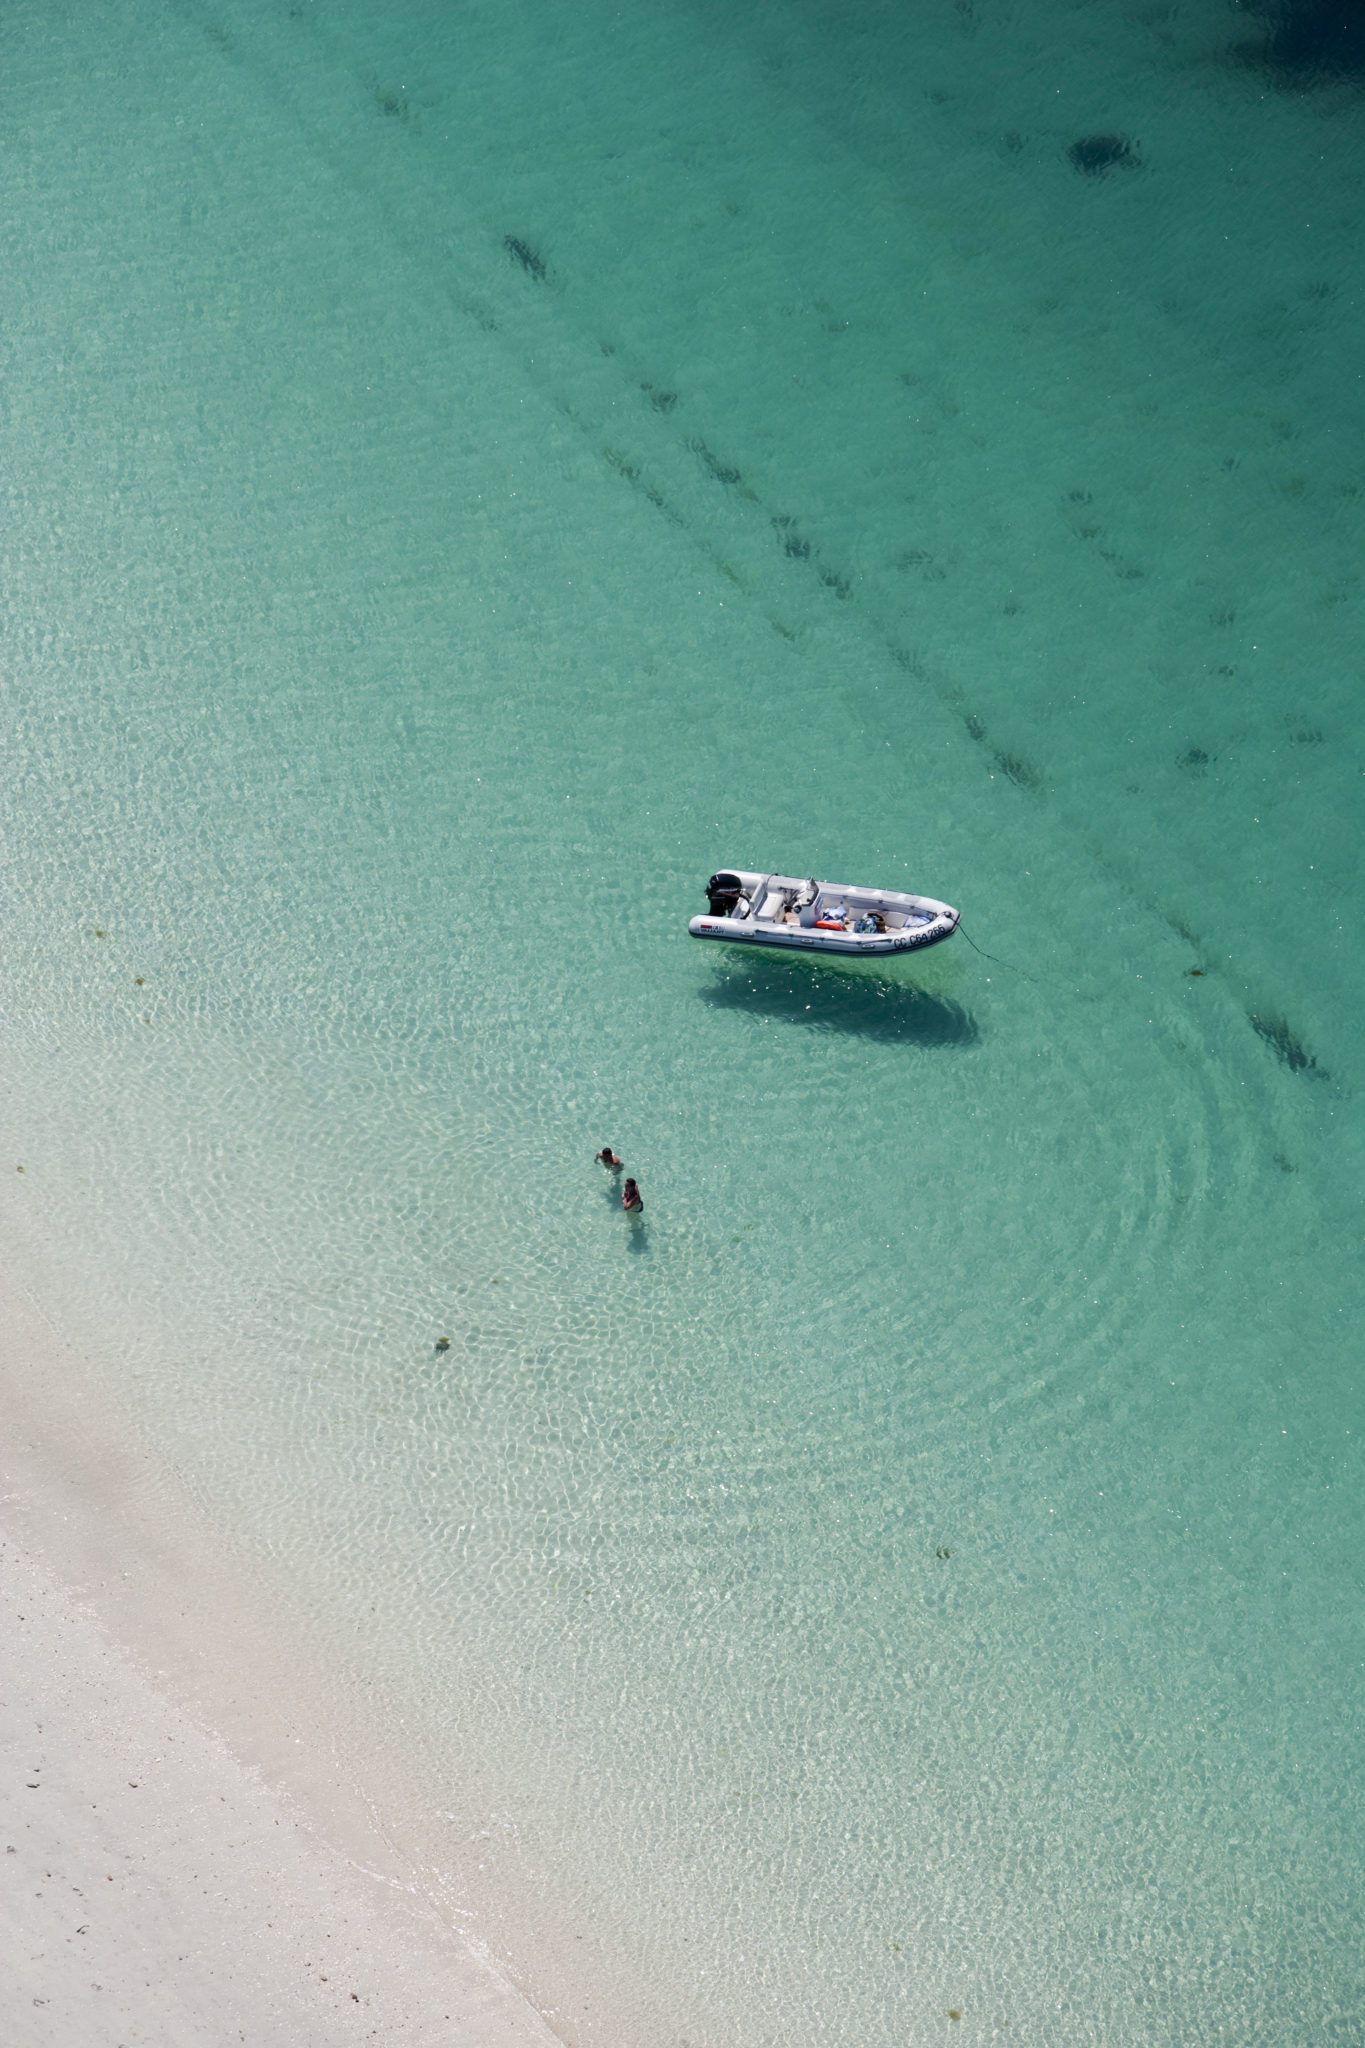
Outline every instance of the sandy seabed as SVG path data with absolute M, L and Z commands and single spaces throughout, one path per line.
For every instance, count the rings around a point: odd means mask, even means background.
M 559 2037 L 478 1952 L 431 1911 L 310 1705 L 304 1672 L 286 1671 L 169 1480 L 111 1422 L 50 1333 L 18 1301 L 1 1306 L 0 1399 L 0 1816 L 4 2034 L 11 2048 L 143 2048 L 143 2044 L 223 2044 L 460 2043 L 472 2048 L 546 2048 Z

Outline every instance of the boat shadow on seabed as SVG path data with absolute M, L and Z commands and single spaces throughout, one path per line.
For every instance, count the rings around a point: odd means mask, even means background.
M 929 1048 L 974 1046 L 981 1035 L 972 1013 L 945 997 L 861 973 L 844 975 L 809 963 L 768 958 L 745 969 L 737 966 L 721 970 L 714 981 L 698 990 L 701 999 L 716 1009 L 737 1011 L 891 1043 L 903 1043 Z

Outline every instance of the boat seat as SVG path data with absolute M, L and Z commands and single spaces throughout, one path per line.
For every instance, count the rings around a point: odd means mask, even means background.
M 770 891 L 765 896 L 761 906 L 756 913 L 760 918 L 771 920 L 778 919 L 783 908 L 784 896 L 782 891 Z

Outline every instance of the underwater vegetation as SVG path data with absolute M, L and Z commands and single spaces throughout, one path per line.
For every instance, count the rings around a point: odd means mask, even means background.
M 812 545 L 796 532 L 796 521 L 787 515 L 774 515 L 771 522 L 781 541 L 784 552 L 790 558 L 804 560 L 810 559 Z
M 385 116 L 407 122 L 410 117 L 410 105 L 405 86 L 377 85 L 373 89 L 374 100 L 379 109 Z
M 1120 134 L 1098 134 L 1080 138 L 1069 147 L 1067 155 L 1074 168 L 1083 175 L 1100 176 L 1117 167 L 1138 168 L 1142 161 L 1135 144 Z
M 1289 1071 L 1326 1079 L 1327 1074 L 1287 1022 L 1281 1017 L 1248 1012 L 1248 1020 L 1255 1032 Z
M 504 248 L 516 260 L 529 276 L 542 283 L 547 281 L 547 269 L 543 258 L 528 244 L 518 237 L 510 235 L 504 237 Z
M 743 485 L 742 473 L 736 468 L 726 463 L 710 449 L 705 442 L 698 437 L 692 437 L 687 444 L 712 478 L 717 482 L 728 487 Z
M 986 747 L 997 767 L 1018 787 L 1040 793 L 1044 787 L 1043 777 L 1032 764 L 1012 752 L 998 748 L 991 743 L 986 727 L 976 714 L 964 714 L 963 722 L 970 739 Z

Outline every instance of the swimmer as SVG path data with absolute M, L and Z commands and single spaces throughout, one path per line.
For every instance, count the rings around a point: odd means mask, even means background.
M 622 1170 L 624 1161 L 616 1156 L 611 1146 L 607 1144 L 595 1157 L 598 1162 L 613 1172 L 618 1172 Z
M 643 1201 L 636 1180 L 628 1177 L 625 1182 L 622 1193 L 622 1207 L 628 1212 L 643 1212 Z

